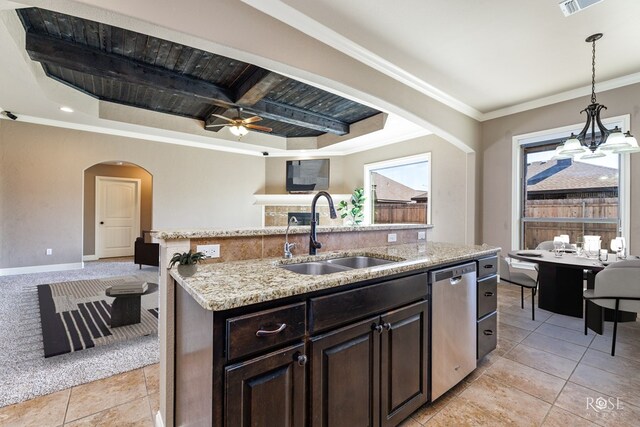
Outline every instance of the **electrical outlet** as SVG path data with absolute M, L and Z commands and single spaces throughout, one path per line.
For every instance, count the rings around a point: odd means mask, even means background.
M 219 258 L 220 256 L 220 244 L 213 244 L 211 245 L 197 245 L 197 251 L 204 253 L 204 255 L 208 258 Z
M 52 255 L 52 250 L 51 248 L 47 248 L 46 251 L 46 255 Z
M 426 232 L 424 231 L 419 231 L 418 234 L 417 239 L 420 240 L 425 240 L 426 238 Z
M 398 241 L 397 240 L 397 234 L 395 233 L 392 233 L 388 234 L 388 241 L 389 243 Z

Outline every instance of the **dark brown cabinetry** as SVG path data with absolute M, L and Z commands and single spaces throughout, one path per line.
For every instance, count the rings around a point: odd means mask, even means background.
M 427 401 L 428 331 L 428 301 L 422 301 L 336 330 L 311 339 L 311 423 L 312 427 L 341 426 L 395 426 Z
M 306 385 L 306 373 L 305 367 L 307 358 L 304 352 L 304 345 L 300 344 L 239 364 L 228 366 L 225 370 L 225 426 L 230 427 L 250 426 L 273 427 L 288 427 L 301 426 L 305 425 Z
M 407 274 L 399 274 L 385 279 L 365 281 L 336 289 L 319 291 L 275 301 L 223 311 L 206 311 L 180 286 L 176 285 L 175 426 L 288 426 L 293 427 L 396 426 L 429 399 L 430 315 L 428 272 L 422 270 Z M 485 327 L 496 307 L 489 299 L 478 301 L 484 315 L 477 324 Z M 496 276 L 488 266 L 478 270 L 487 273 L 479 279 Z M 486 280 L 485 292 L 492 292 L 490 282 Z M 479 352 L 492 351 L 485 345 Z
M 493 256 L 478 260 L 477 302 L 477 359 L 479 360 L 496 348 L 497 342 L 497 257 Z

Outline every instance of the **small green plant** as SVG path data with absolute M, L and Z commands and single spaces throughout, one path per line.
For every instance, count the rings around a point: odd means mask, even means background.
M 364 189 L 361 187 L 354 189 L 350 199 L 351 207 L 349 207 L 349 203 L 346 201 L 340 201 L 338 205 L 338 211 L 343 219 L 348 217 L 351 222 L 355 225 L 358 225 L 362 223 L 364 219 L 364 215 L 363 210 L 365 200 L 364 193 Z
M 193 265 L 198 263 L 207 257 L 201 252 L 193 252 L 190 249 L 189 252 L 178 253 L 180 252 L 175 253 L 171 259 L 169 264 L 169 268 L 172 268 L 176 263 L 180 265 Z

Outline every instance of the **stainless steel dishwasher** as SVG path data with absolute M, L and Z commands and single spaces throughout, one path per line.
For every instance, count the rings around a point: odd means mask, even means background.
M 474 262 L 431 272 L 432 296 L 432 352 L 431 401 L 435 400 L 473 371 L 476 367 L 476 342 L 477 338 L 476 329 L 476 267 Z

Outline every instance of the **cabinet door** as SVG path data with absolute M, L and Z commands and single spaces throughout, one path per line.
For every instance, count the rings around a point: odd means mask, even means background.
M 306 356 L 304 352 L 304 344 L 300 344 L 245 362 L 230 366 L 225 369 L 225 426 L 230 427 L 250 426 L 273 427 L 303 427 L 305 423 L 305 372 Z
M 379 425 L 379 343 L 380 337 L 379 316 L 316 337 L 311 340 L 311 427 L 362 427 Z
M 381 336 L 381 408 L 382 426 L 395 426 L 427 401 L 428 359 L 428 302 L 424 301 L 381 315 L 384 329 Z

